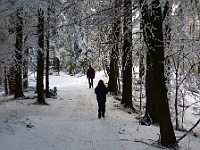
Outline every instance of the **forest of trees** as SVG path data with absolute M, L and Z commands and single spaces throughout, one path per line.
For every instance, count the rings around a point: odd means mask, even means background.
M 42 105 L 47 104 L 45 98 L 50 97 L 49 76 L 53 71 L 59 73 L 60 70 L 72 75 L 80 73 L 85 74 L 87 67 L 91 65 L 97 70 L 104 70 L 106 74 L 109 78 L 108 85 L 109 90 L 112 94 L 120 99 L 125 108 L 130 108 L 133 112 L 140 111 L 144 108 L 144 116 L 141 121 L 149 120 L 151 124 L 159 123 L 160 129 L 160 139 L 161 145 L 175 149 L 178 145 L 178 141 L 175 136 L 174 129 L 179 130 L 184 129 L 183 123 L 184 111 L 188 108 L 186 95 L 189 94 L 199 102 L 200 92 L 200 0 L 0 0 L 0 42 L 0 83 L 4 90 L 6 95 L 14 95 L 15 99 L 24 97 L 24 91 L 28 86 L 28 78 L 30 74 L 36 72 L 37 82 L 36 89 L 37 95 L 37 103 Z M 133 92 L 137 88 L 140 96 L 136 98 Z M 140 102 L 140 106 L 134 105 L 136 100 Z M 139 78 L 136 78 L 137 72 Z

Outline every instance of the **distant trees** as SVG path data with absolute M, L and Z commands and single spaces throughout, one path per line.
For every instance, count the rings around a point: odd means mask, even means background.
M 45 26 L 46 12 L 44 13 L 47 9 L 44 9 L 47 3 L 43 2 L 39 4 L 39 1 L 27 1 L 23 3 L 19 1 L 15 1 L 14 3 L 6 2 L 1 2 L 1 5 L 5 5 L 5 10 L 0 10 L 2 15 L 3 21 L 7 21 L 2 25 L 0 29 L 12 33 L 7 37 L 11 39 L 5 39 L 1 46 L 2 49 L 1 52 L 5 51 L 4 55 L 5 57 L 1 57 L 0 60 L 5 64 L 4 71 L 4 76 L 5 94 L 14 94 L 14 98 L 19 98 L 24 96 L 23 92 L 24 88 L 28 88 L 28 73 L 29 69 L 34 71 L 31 66 L 35 66 L 29 58 L 37 57 L 38 59 L 37 64 L 39 72 L 37 77 L 39 82 L 37 87 L 38 97 L 40 97 L 38 101 L 40 104 L 44 104 L 44 89 L 43 85 L 44 67 L 44 59 L 49 56 L 45 57 L 45 47 L 46 42 L 44 41 L 45 37 Z M 39 12 L 38 21 L 34 15 L 38 12 L 33 8 L 38 8 L 36 7 L 40 8 L 41 12 Z M 6 10 L 7 6 L 11 8 L 16 8 L 14 9 L 7 9 Z M 38 34 L 38 47 L 36 38 Z M 38 23 L 38 33 L 37 32 L 37 21 Z M 48 65 L 49 60 L 46 64 Z M 16 27 L 13 26 L 14 23 Z M 38 55 L 35 54 L 38 52 Z M 16 41 L 14 44 L 14 40 Z

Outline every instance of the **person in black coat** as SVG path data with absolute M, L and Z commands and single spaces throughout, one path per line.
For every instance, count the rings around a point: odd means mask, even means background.
M 87 71 L 87 75 L 89 86 L 89 88 L 93 87 L 93 80 L 95 77 L 95 72 L 93 68 L 92 69 L 91 65 L 89 65 L 89 69 Z
M 96 96 L 98 105 L 98 118 L 102 118 L 101 117 L 105 118 L 105 110 L 106 98 L 106 94 L 109 92 L 103 81 L 104 80 L 99 80 L 97 87 L 95 89 Z

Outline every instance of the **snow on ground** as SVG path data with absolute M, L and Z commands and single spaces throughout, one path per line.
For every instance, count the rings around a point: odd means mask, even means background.
M 157 141 L 159 138 L 159 128 L 156 126 L 145 126 L 139 125 L 139 121 L 134 118 L 139 115 L 127 113 L 120 105 L 120 102 L 116 100 L 110 95 L 107 96 L 106 111 L 106 118 L 100 119 L 97 118 L 97 106 L 96 99 L 93 88 L 89 90 L 87 80 L 85 76 L 73 77 L 61 72 L 60 76 L 50 76 L 50 86 L 52 89 L 55 85 L 58 90 L 57 98 L 50 98 L 46 100 L 49 105 L 45 106 L 35 105 L 36 99 L 14 100 L 10 97 L 0 97 L 0 150 L 148 150 L 165 149 L 162 147 L 158 148 Z M 179 143 L 180 149 L 183 150 L 198 150 L 200 146 L 200 139 L 189 134 L 186 138 Z M 107 77 L 100 71 L 96 76 L 94 83 L 95 87 L 100 78 L 107 82 Z M 30 80 L 30 85 L 35 87 L 35 80 L 32 76 Z M 26 92 L 26 96 L 33 97 L 34 92 Z M 176 132 L 176 136 L 180 136 L 184 133 Z

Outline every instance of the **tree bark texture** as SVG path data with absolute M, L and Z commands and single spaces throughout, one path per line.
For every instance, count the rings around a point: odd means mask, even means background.
M 152 121 L 152 123 L 154 123 L 158 122 L 158 116 L 156 104 L 155 98 L 156 92 L 154 85 L 154 77 L 153 60 L 153 56 L 151 55 L 151 51 L 153 51 L 152 44 L 150 43 L 153 43 L 153 40 L 151 32 L 151 14 L 149 10 L 149 8 L 146 2 L 141 1 L 140 5 L 142 9 L 141 14 L 142 12 L 142 24 L 144 40 L 148 49 L 148 51 L 146 55 L 146 79 L 145 77 L 146 83 L 145 87 L 146 93 L 146 110 L 145 115 L 150 117 Z
M 22 89 L 22 55 L 23 51 L 22 53 L 23 33 L 23 19 L 20 15 L 20 9 L 18 9 L 17 12 L 17 22 L 16 33 L 17 31 L 16 36 L 16 41 L 15 58 L 16 58 L 15 61 L 15 81 L 14 94 L 14 98 L 16 98 L 23 97 L 24 95 Z
M 168 101 L 167 93 L 167 89 L 165 84 L 164 69 L 164 44 L 163 39 L 162 18 L 160 1 L 158 0 L 153 0 L 151 5 L 152 7 L 152 12 L 150 17 L 144 15 L 150 11 L 147 4 L 145 4 L 143 0 L 140 0 L 141 7 L 142 11 L 143 26 L 144 32 L 144 37 L 147 45 L 148 51 L 150 54 L 152 58 L 153 62 L 153 78 L 155 90 L 155 101 L 158 114 L 160 128 L 161 140 L 161 145 L 168 147 L 173 147 L 177 146 L 177 144 L 170 116 Z M 147 27 L 146 25 L 151 25 Z
M 50 42 L 50 38 L 49 40 L 50 32 L 49 34 L 50 30 L 50 25 L 48 24 L 46 35 L 46 47 L 47 45 L 46 50 L 46 91 L 45 89 L 46 95 L 45 94 L 46 98 L 50 98 L 49 83 L 49 54 Z M 48 16 L 47 23 L 49 23 L 50 19 L 50 6 L 48 6 Z
M 118 54 L 119 52 L 118 47 L 119 49 L 118 45 L 120 29 L 120 18 L 118 18 L 117 11 L 115 13 L 116 17 L 115 19 L 116 21 L 113 26 L 113 39 L 114 45 L 111 52 L 110 59 L 110 65 L 109 78 L 108 87 L 109 91 L 115 94 L 116 96 L 118 93 L 118 87 L 117 82 L 119 73 L 118 60 Z M 116 0 L 115 3 L 115 9 L 117 10 L 118 6 L 119 8 L 120 6 L 119 0 Z
M 124 34 L 123 53 L 123 81 L 122 98 L 122 104 L 124 104 L 124 106 L 129 108 L 134 109 L 133 105 L 132 104 L 132 48 L 131 50 L 132 44 L 132 1 L 130 0 L 125 0 L 124 3 Z
M 172 147 L 176 144 L 176 140 L 170 116 L 168 100 L 167 93 L 167 89 L 165 84 L 164 69 L 164 48 L 163 37 L 162 22 L 162 18 L 160 1 L 158 0 L 154 0 L 152 3 L 152 10 L 155 16 L 153 16 L 152 21 L 153 28 L 152 31 L 153 32 L 155 37 L 154 38 L 153 43 L 154 53 L 153 65 L 154 73 L 154 78 L 155 84 L 154 82 L 156 93 L 156 100 L 159 118 L 160 129 L 161 137 L 161 143 L 163 146 Z
M 154 85 L 154 77 L 153 62 L 152 58 L 149 52 L 147 52 L 146 61 L 146 67 L 147 65 L 146 72 L 146 109 L 145 116 L 149 116 L 151 119 L 153 124 L 154 123 L 158 123 L 158 115 L 157 110 L 155 106 L 156 106 L 155 99 L 155 95 L 156 91 Z
M 38 23 L 38 36 L 39 34 L 38 42 L 39 48 L 37 52 L 37 94 L 38 92 L 37 102 L 40 104 L 46 104 L 44 97 L 44 87 L 43 83 L 44 69 L 44 15 L 43 10 L 39 10 Z

